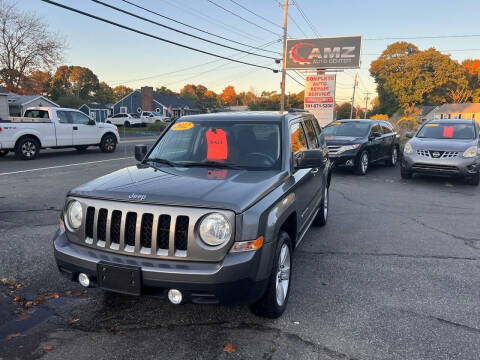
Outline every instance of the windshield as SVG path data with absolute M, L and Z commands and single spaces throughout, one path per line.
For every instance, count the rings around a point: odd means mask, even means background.
M 268 170 L 281 168 L 281 136 L 279 123 L 251 121 L 213 121 L 203 120 L 201 121 L 181 121 L 176 123 L 164 134 L 147 159 L 161 163 L 167 161 L 175 166 L 215 166 L 227 166 L 252 170 Z
M 369 129 L 371 124 L 367 122 L 334 122 L 324 128 L 324 134 L 332 136 L 338 136 L 359 137 L 363 137 L 367 136 Z
M 440 123 L 429 123 L 422 127 L 418 133 L 416 137 L 422 138 L 445 139 L 472 139 L 475 137 L 475 133 L 473 125 L 471 124 Z

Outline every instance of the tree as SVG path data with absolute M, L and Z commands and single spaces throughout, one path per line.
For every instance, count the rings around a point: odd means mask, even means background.
M 62 55 L 65 48 L 65 41 L 61 39 L 58 35 L 49 31 L 46 23 L 39 17 L 32 12 L 20 11 L 15 4 L 7 0 L 0 0 L 0 69 L 1 67 L 0 77 L 2 82 L 9 91 L 20 93 L 24 92 L 25 79 L 36 70 L 50 70 L 62 60 Z
M 50 89 L 50 82 L 52 77 L 51 72 L 38 70 L 31 73 L 31 75 L 26 78 L 23 85 L 25 90 L 24 93 L 27 94 L 37 94 L 45 96 L 48 96 Z
M 159 87 L 161 88 L 157 88 L 156 87 L 155 92 L 161 93 L 160 94 L 169 96 L 174 95 L 178 95 L 173 91 L 164 86 Z
M 54 101 L 63 96 L 72 96 L 90 101 L 94 99 L 96 93 L 100 88 L 98 77 L 89 69 L 85 67 L 75 66 L 68 66 L 65 65 L 58 67 L 50 82 L 50 95 Z
M 114 97 L 114 101 L 118 101 L 132 92 L 133 92 L 133 89 L 130 88 L 123 85 L 119 85 L 113 88 Z
M 351 107 L 351 103 L 347 102 L 345 102 L 340 105 L 339 104 L 335 110 L 336 112 L 336 119 L 349 119 L 350 117 Z M 354 109 L 353 116 L 355 116 L 355 111 Z
M 95 94 L 95 101 L 102 104 L 106 104 L 113 103 L 115 99 L 115 95 L 112 88 L 107 84 L 104 82 L 100 82 L 99 87 Z
M 233 86 L 229 85 L 230 86 L 225 87 L 223 91 L 222 92 L 221 99 L 223 104 L 231 106 L 236 104 L 236 94 L 235 89 Z
M 180 96 L 186 97 L 191 99 L 197 103 L 204 108 L 210 108 L 215 107 L 216 103 L 216 99 L 217 95 L 213 91 L 209 90 L 204 86 L 200 84 L 196 85 L 192 84 L 186 84 L 180 91 Z

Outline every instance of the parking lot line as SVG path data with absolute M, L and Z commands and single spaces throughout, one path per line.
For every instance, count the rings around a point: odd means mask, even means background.
M 150 142 L 154 142 L 158 139 L 156 138 L 151 138 L 149 139 L 139 139 L 123 140 L 121 139 L 119 143 L 120 144 L 133 143 Z
M 3 176 L 17 174 L 30 172 L 46 170 L 68 167 L 86 165 L 105 162 L 122 160 L 129 159 L 133 159 L 133 156 L 128 156 L 130 157 L 126 157 L 111 159 L 102 160 L 79 163 L 70 164 L 62 165 L 47 167 L 32 169 L 16 171 L 12 172 L 0 173 L 0 176 Z

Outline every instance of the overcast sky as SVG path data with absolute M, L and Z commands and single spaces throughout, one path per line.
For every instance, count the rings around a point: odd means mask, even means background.
M 102 80 L 113 86 L 122 84 L 135 88 L 145 85 L 165 86 L 177 91 L 187 83 L 202 84 L 219 93 L 226 85 L 234 85 L 237 92 L 252 89 L 259 93 L 263 90 L 279 90 L 280 74 L 222 60 L 207 64 L 216 58 L 139 35 L 36 0 L 19 0 L 18 5 L 23 9 L 32 9 L 51 25 L 52 30 L 64 36 L 68 44 L 64 63 L 88 67 Z M 322 36 L 363 35 L 362 66 L 358 71 L 360 81 L 356 104 L 363 104 L 366 91 L 374 92 L 375 85 L 368 71 L 369 64 L 394 40 L 371 40 L 367 39 L 391 37 L 399 38 L 446 35 L 479 35 L 480 0 L 409 0 L 397 1 L 373 0 L 355 1 L 295 0 Z M 218 4 L 269 30 L 261 29 L 226 12 L 206 0 L 129 0 L 147 8 L 189 24 L 234 40 L 257 46 L 279 39 L 281 35 L 281 28 L 256 17 L 229 0 L 212 0 Z M 62 3 L 134 28 L 194 47 L 230 57 L 235 51 L 202 42 L 114 11 L 88 0 L 55 0 Z M 410 40 L 422 49 L 434 46 L 441 51 L 446 50 L 458 61 L 468 58 L 480 58 L 480 37 L 472 37 Z M 275 0 L 234 0 L 247 8 L 280 26 L 283 21 L 283 10 Z M 307 24 L 295 6 L 289 6 L 289 13 L 300 29 L 289 19 L 288 32 L 291 38 L 314 37 L 315 33 Z M 351 95 L 354 74 L 358 70 L 349 70 L 337 76 L 337 101 L 347 100 Z M 190 32 L 194 31 L 180 25 L 141 11 L 119 0 L 102 0 L 165 24 Z M 274 67 L 272 60 L 248 55 L 241 60 Z M 287 92 L 299 92 L 302 86 L 287 77 Z M 268 47 L 268 49 L 281 51 L 281 42 Z M 199 65 L 189 70 L 179 70 Z M 225 41 L 209 37 L 213 40 Z

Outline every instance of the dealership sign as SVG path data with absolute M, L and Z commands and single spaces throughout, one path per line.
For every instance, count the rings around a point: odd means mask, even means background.
M 286 53 L 286 69 L 345 69 L 360 68 L 361 36 L 350 36 L 348 37 L 314 38 L 310 39 L 288 39 Z
M 333 121 L 335 93 L 335 86 L 336 76 L 331 74 L 320 74 L 318 75 L 310 75 L 306 76 L 304 103 L 304 109 L 313 114 L 317 119 L 322 128 Z

